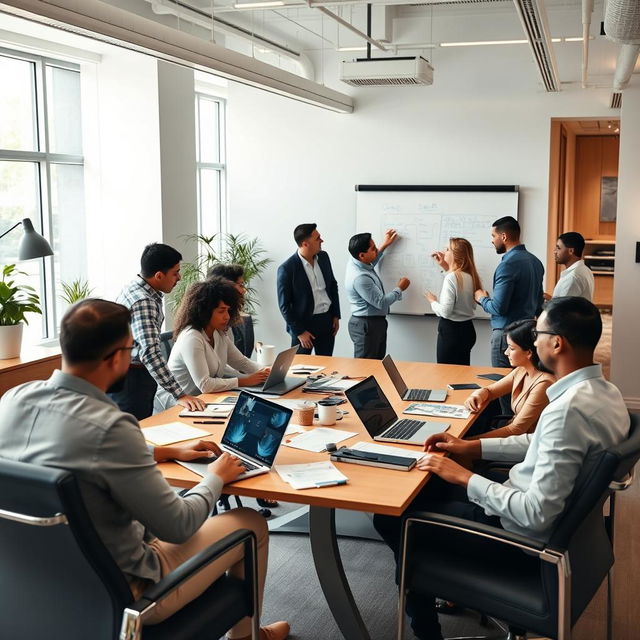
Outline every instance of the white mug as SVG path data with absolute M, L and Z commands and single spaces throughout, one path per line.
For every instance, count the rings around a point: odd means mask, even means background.
M 256 344 L 257 357 L 257 361 L 261 366 L 266 367 L 271 366 L 275 360 L 276 354 L 274 345 L 267 345 L 260 343 Z
M 335 425 L 337 418 L 337 409 L 335 404 L 328 403 L 322 400 L 318 402 L 317 411 L 319 424 L 327 426 Z

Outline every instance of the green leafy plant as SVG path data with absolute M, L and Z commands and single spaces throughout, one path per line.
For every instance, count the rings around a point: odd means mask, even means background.
M 209 236 L 195 234 L 186 237 L 188 241 L 199 242 L 199 257 L 193 262 L 183 262 L 181 266 L 181 279 L 172 292 L 170 302 L 173 308 L 177 308 L 187 288 L 191 284 L 205 279 L 209 269 L 216 264 L 221 263 L 227 264 L 231 263 L 241 265 L 244 269 L 245 286 L 247 290 L 244 311 L 253 316 L 259 305 L 257 290 L 252 286 L 252 282 L 259 278 L 272 260 L 263 256 L 266 252 L 257 238 L 250 239 L 244 234 L 225 234 Z
M 65 302 L 70 305 L 72 305 L 91 296 L 93 292 L 93 288 L 91 288 L 86 280 L 80 279 L 76 279 L 69 283 L 61 282 L 62 292 L 59 297 Z
M 0 282 L 0 326 L 7 326 L 20 324 L 22 322 L 29 324 L 24 314 L 31 313 L 42 314 L 39 297 L 35 292 L 34 288 L 28 285 L 15 284 L 14 278 L 19 275 L 28 275 L 21 271 L 17 270 L 15 264 L 3 266 L 2 273 L 2 279 Z

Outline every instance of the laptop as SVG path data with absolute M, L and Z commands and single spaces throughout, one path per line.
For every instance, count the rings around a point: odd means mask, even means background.
M 447 391 L 444 389 L 416 389 L 418 388 L 409 389 L 392 359 L 390 355 L 387 355 L 383 358 L 382 363 L 385 369 L 401 398 L 408 401 L 418 401 L 441 402 L 445 401 L 447 397 Z
M 377 382 L 373 376 L 370 376 L 353 387 L 344 391 L 346 396 L 371 437 L 376 441 L 401 443 L 422 446 L 429 435 L 446 431 L 449 427 L 449 423 L 426 421 L 411 419 L 398 419 L 397 415 Z
M 246 392 L 241 392 L 223 435 L 220 444 L 221 449 L 240 458 L 246 470 L 236 479 L 242 479 L 270 472 L 293 410 Z M 204 458 L 194 461 L 175 461 L 201 476 L 206 476 L 208 465 L 214 460 L 211 458 Z
M 240 387 L 237 389 L 257 393 L 261 393 L 277 395 L 283 395 L 296 388 L 306 383 L 306 378 L 302 377 L 287 377 L 286 374 L 289 370 L 292 364 L 293 359 L 300 346 L 296 345 L 279 353 L 272 366 L 268 377 L 262 385 L 250 387 Z

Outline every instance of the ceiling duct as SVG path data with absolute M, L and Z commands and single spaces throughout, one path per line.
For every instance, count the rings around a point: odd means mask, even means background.
M 556 92 L 560 90 L 560 85 L 554 52 L 551 41 L 546 13 L 542 0 L 513 0 L 518 13 L 526 36 L 528 40 L 543 83 L 547 92 Z
M 640 52 L 640 2 L 636 0 L 609 0 L 606 6 L 604 24 L 604 28 L 607 38 L 622 45 L 618 57 L 613 83 L 613 89 L 618 90 L 623 89 L 628 85 Z

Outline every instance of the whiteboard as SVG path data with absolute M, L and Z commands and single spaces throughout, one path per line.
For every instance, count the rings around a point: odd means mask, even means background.
M 444 249 L 450 237 L 463 237 L 470 241 L 483 288 L 491 291 L 493 274 L 502 256 L 497 254 L 491 242 L 491 227 L 493 222 L 503 216 L 518 217 L 518 186 L 513 186 L 400 186 L 357 185 L 356 232 L 372 232 L 374 241 L 379 244 L 386 229 L 395 228 L 400 236 L 386 251 L 379 270 L 386 291 L 393 289 L 401 276 L 409 277 L 411 285 L 403 294 L 403 299 L 393 304 L 391 313 L 418 315 L 433 314 L 431 306 L 424 297 L 425 290 L 433 291 L 439 299 L 444 273 L 430 256 L 435 251 Z M 478 305 L 477 317 L 488 317 Z

